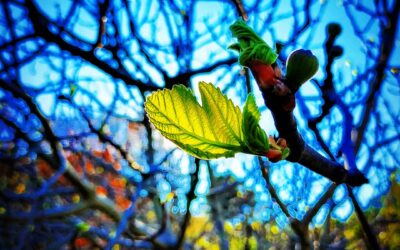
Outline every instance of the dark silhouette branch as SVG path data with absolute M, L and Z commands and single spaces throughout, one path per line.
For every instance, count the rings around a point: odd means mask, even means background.
M 367 219 L 362 210 L 355 196 L 354 195 L 353 190 L 350 186 L 346 185 L 349 195 L 353 203 L 356 213 L 357 217 L 361 224 L 365 243 L 366 243 L 369 249 L 379 250 L 380 248 L 376 235 L 369 224 Z
M 84 59 L 115 78 L 120 79 L 124 81 L 126 85 L 131 85 L 136 86 L 142 91 L 154 91 L 160 88 L 152 84 L 146 84 L 133 78 L 124 71 L 119 70 L 114 68 L 107 63 L 99 59 L 94 55 L 92 51 L 86 51 L 66 42 L 66 41 L 61 38 L 60 34 L 55 34 L 51 31 L 48 28 L 49 23 L 43 15 L 39 11 L 35 5 L 32 1 L 28 1 L 27 6 L 29 11 L 29 15 L 36 33 L 45 40 L 50 43 L 54 43 L 58 45 L 61 49 L 69 52 L 73 55 Z
M 191 216 L 190 210 L 190 206 L 192 202 L 195 197 L 195 191 L 198 181 L 198 177 L 200 166 L 200 161 L 199 159 L 195 159 L 195 170 L 193 174 L 191 174 L 191 180 L 190 189 L 187 195 L 186 209 L 186 213 L 184 217 L 183 221 L 180 227 L 180 232 L 177 238 L 177 242 L 175 247 L 173 248 L 176 249 L 181 249 L 184 243 L 185 235 L 186 230 L 190 222 Z
M 360 125 L 357 130 L 357 136 L 354 143 L 355 144 L 354 149 L 355 154 L 357 154 L 365 135 L 365 132 L 369 123 L 372 110 L 374 109 L 377 97 L 376 93 L 379 91 L 383 82 L 385 74 L 385 70 L 392 53 L 393 47 L 395 43 L 400 11 L 400 1 L 396 0 L 393 4 L 393 8 L 387 17 L 388 19 L 385 26 L 382 31 L 381 36 L 382 36 L 381 43 L 379 50 L 380 54 L 378 63 L 375 69 L 375 76 L 371 85 L 367 99 L 364 114 L 362 117 Z
M 318 212 L 323 205 L 331 198 L 335 191 L 337 186 L 335 183 L 332 183 L 322 196 L 313 207 L 309 210 L 307 212 L 302 220 L 302 223 L 309 225 L 312 220 L 314 217 Z
M 288 218 L 296 220 L 297 219 L 292 218 L 286 206 L 280 199 L 274 188 L 271 183 L 269 177 L 269 170 L 267 166 L 266 167 L 264 163 L 261 158 L 262 157 L 258 157 L 258 162 L 259 162 L 263 177 L 266 182 L 266 186 L 271 196 L 279 206 L 282 211 Z
M 267 90 L 261 90 L 267 107 L 270 109 L 274 118 L 275 125 L 279 133 L 279 137 L 286 139 L 291 152 L 287 160 L 291 162 L 296 162 L 325 177 L 337 183 L 347 183 L 352 186 L 359 186 L 368 182 L 362 173 L 356 170 L 352 172 L 347 171 L 342 165 L 323 156 L 308 145 L 304 141 L 297 129 L 297 123 L 291 110 L 285 110 L 284 106 L 293 101 L 287 96 L 279 96 L 275 94 L 276 92 L 272 89 Z

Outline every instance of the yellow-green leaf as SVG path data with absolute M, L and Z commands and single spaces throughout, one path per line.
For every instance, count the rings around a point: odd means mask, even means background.
M 241 123 L 241 112 L 220 90 L 209 83 L 200 82 L 200 90 L 203 106 L 200 106 L 191 90 L 181 85 L 175 85 L 172 90 L 165 89 L 152 93 L 147 99 L 145 105 L 145 109 L 149 118 L 152 123 L 164 136 L 172 141 L 181 148 L 193 156 L 204 159 L 211 159 L 221 157 L 232 157 L 236 153 L 244 150 Z
M 167 138 L 188 153 L 198 158 L 205 159 L 212 159 L 220 157 L 232 157 L 238 152 L 248 153 L 267 156 L 270 148 L 269 137 L 259 124 L 261 114 L 256 104 L 254 95 L 249 94 L 244 107 L 243 114 L 238 107 L 217 88 L 210 83 L 200 82 L 199 87 L 201 97 L 202 105 L 199 104 L 191 90 L 182 85 L 175 85 L 171 90 L 165 89 L 152 93 L 147 99 L 145 103 L 145 109 L 151 123 Z M 285 145 L 276 144 L 271 144 L 275 155 L 280 151 L 279 158 L 275 157 L 274 160 L 278 160 L 286 158 L 290 151 Z
M 216 131 L 224 131 L 224 133 L 221 133 L 220 137 L 228 137 L 226 138 L 221 138 L 225 141 L 230 141 L 232 142 L 237 141 L 238 147 L 243 138 L 242 134 L 241 125 L 242 115 L 241 111 L 238 107 L 233 104 L 232 100 L 228 99 L 226 95 L 222 94 L 221 90 L 210 83 L 200 82 L 199 87 L 201 95 L 202 105 L 208 116 L 211 120 L 211 124 L 213 124 Z
M 250 151 L 254 154 L 261 154 L 263 155 L 267 153 L 269 149 L 269 142 L 268 137 L 264 130 L 260 127 L 259 123 L 261 115 L 259 110 L 256 104 L 254 94 L 249 94 L 246 100 L 245 105 L 243 109 L 243 114 L 242 127 L 244 136 L 244 140 L 246 144 Z

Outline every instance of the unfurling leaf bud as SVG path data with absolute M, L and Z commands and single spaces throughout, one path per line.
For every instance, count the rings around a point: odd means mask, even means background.
M 278 162 L 278 161 L 286 159 L 288 157 L 290 153 L 290 149 L 287 147 L 286 140 L 282 138 L 279 138 L 278 141 L 274 141 L 276 140 L 271 136 L 270 135 L 268 139 L 269 141 L 269 149 L 267 153 L 264 155 L 272 162 Z
M 342 30 L 341 26 L 337 23 L 330 23 L 327 27 L 328 36 L 329 35 L 333 37 L 337 37 L 340 34 Z
M 310 50 L 299 49 L 292 52 L 287 59 L 286 64 L 286 75 L 287 83 L 290 89 L 295 93 L 299 87 L 305 82 L 311 78 L 317 71 L 319 66 L 317 57 L 312 54 Z
M 236 43 L 229 45 L 228 48 L 229 49 L 239 52 L 240 52 L 240 47 L 239 43 Z
M 238 38 L 238 43 L 228 47 L 239 52 L 239 63 L 243 66 L 249 67 L 249 64 L 253 61 L 258 61 L 270 65 L 274 63 L 277 60 L 278 56 L 272 48 L 267 45 L 264 40 L 259 37 L 243 20 L 239 20 L 230 26 L 230 29 L 234 37 Z

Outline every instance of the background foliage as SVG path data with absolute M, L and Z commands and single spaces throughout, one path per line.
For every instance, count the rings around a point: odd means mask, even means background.
M 126 249 L 130 248 L 185 249 L 290 249 L 298 245 L 319 249 L 351 249 L 373 247 L 365 238 L 366 226 L 360 223 L 353 210 L 362 209 L 380 246 L 394 250 L 399 244 L 399 122 L 399 36 L 397 27 L 400 4 L 397 0 L 364 1 L 244 1 L 244 9 L 249 19 L 248 24 L 271 45 L 275 43 L 282 63 L 294 48 L 310 49 L 318 57 L 320 67 L 315 79 L 304 84 L 296 95 L 297 106 L 294 113 L 304 140 L 318 151 L 351 169 L 351 162 L 369 179 L 369 183 L 353 189 L 335 184 L 300 165 L 283 161 L 276 164 L 251 156 L 239 155 L 234 158 L 209 161 L 195 160 L 166 140 L 150 125 L 143 108 L 144 98 L 153 91 L 182 84 L 197 91 L 199 81 L 213 82 L 242 108 L 248 91 L 253 91 L 262 112 L 261 126 L 271 134 L 277 134 L 270 111 L 264 106 L 262 97 L 253 79 L 247 81 L 235 53 L 226 49 L 234 41 L 228 27 L 242 14 L 236 1 L 129 1 L 125 0 L 57 1 L 3 0 L 0 8 L 0 249 Z M 343 50 L 330 60 L 326 49 L 327 39 L 326 26 L 332 22 L 338 22 L 344 31 L 333 42 Z M 344 159 L 350 149 L 355 159 Z

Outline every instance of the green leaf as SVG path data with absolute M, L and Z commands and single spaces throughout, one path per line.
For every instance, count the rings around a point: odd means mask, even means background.
M 244 66 L 248 66 L 253 61 L 259 61 L 263 63 L 271 65 L 277 60 L 278 56 L 273 49 L 266 44 L 264 40 L 262 40 L 243 20 L 239 20 L 230 26 L 233 36 L 237 37 L 238 41 L 239 51 L 239 60 L 240 64 Z M 238 51 L 236 43 L 234 47 L 229 47 L 233 49 Z
M 228 99 L 227 96 L 222 93 L 220 89 L 215 87 L 214 85 L 210 83 L 200 82 L 199 87 L 203 107 L 208 116 L 211 120 L 211 123 L 216 131 L 224 131 L 224 133 L 221 133 L 220 138 L 222 137 L 223 141 L 237 141 L 240 145 L 243 140 L 241 125 L 242 115 L 241 111 L 238 107 L 233 104 L 232 100 Z
M 238 107 L 233 104 L 220 90 L 209 83 L 200 82 L 200 90 L 203 107 L 198 103 L 192 91 L 182 85 L 175 85 L 172 90 L 165 89 L 160 91 L 155 92 L 148 97 L 145 104 L 145 109 L 150 120 L 153 124 L 164 136 L 172 141 L 181 148 L 193 156 L 204 159 L 211 159 L 221 157 L 232 157 L 236 153 L 245 150 L 241 125 L 241 113 Z
M 230 45 L 229 44 L 228 49 L 234 50 L 238 52 L 240 52 L 240 47 L 239 43 L 235 43 Z
M 276 144 L 274 141 L 270 143 L 268 136 L 259 124 L 261 115 L 256 104 L 254 95 L 249 93 L 242 113 L 236 105 L 221 92 L 221 90 L 210 83 L 200 82 L 199 87 L 202 102 L 202 106 L 199 104 L 191 90 L 182 85 L 176 85 L 170 90 L 166 89 L 157 91 L 148 96 L 145 103 L 145 109 L 151 123 L 167 138 L 188 153 L 198 158 L 207 159 L 212 159 L 220 157 L 231 157 L 240 152 L 266 156 L 268 157 L 267 153 L 273 148 L 276 157 L 277 151 L 280 156 L 278 160 L 286 158 L 290 151 L 286 146 Z
M 262 155 L 266 154 L 269 150 L 269 142 L 268 137 L 264 130 L 260 127 L 259 123 L 261 114 L 256 104 L 254 95 L 250 93 L 247 97 L 243 110 L 242 129 L 243 129 L 244 139 L 245 142 L 250 151 L 254 154 Z
M 286 148 L 283 148 L 282 151 L 282 159 L 286 159 L 289 155 L 290 154 L 290 150 L 287 146 Z

